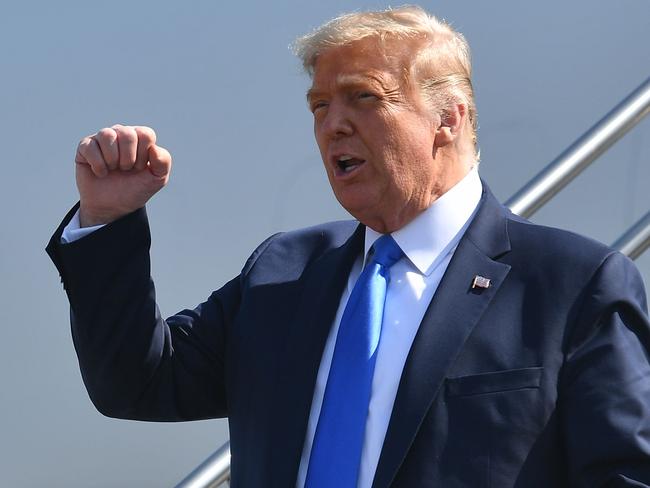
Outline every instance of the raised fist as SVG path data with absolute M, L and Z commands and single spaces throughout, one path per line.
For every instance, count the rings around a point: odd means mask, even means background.
M 167 183 L 171 167 L 171 155 L 167 150 L 157 145 L 155 132 L 150 127 L 114 125 L 82 139 L 78 145 L 75 158 L 77 187 L 80 195 L 80 224 L 84 227 L 111 222 L 145 205 L 147 201 Z

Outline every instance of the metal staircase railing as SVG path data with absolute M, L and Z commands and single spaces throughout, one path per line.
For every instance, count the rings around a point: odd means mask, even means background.
M 526 218 L 532 215 L 587 167 L 647 115 L 650 111 L 650 78 L 647 78 L 644 82 L 553 161 L 505 203 L 514 213 Z
M 230 443 L 228 441 L 223 445 L 196 468 L 182 481 L 175 488 L 215 488 L 230 480 Z
M 634 260 L 642 254 L 650 245 L 650 211 L 649 211 L 632 226 L 610 246 L 617 250 Z
M 526 218 L 532 215 L 618 140 L 642 120 L 650 111 L 650 77 L 606 115 L 505 203 L 513 212 Z M 226 442 L 176 486 L 176 488 L 215 488 L 230 479 L 230 443 Z M 635 260 L 646 249 L 650 246 L 650 211 L 626 232 L 611 246 Z

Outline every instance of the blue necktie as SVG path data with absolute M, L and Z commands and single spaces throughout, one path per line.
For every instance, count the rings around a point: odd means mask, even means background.
M 352 488 L 357 486 L 357 481 L 376 356 L 380 337 L 386 293 L 389 277 L 389 268 L 404 254 L 390 235 L 383 235 L 373 245 L 374 255 L 359 277 L 349 298 L 341 320 L 311 453 L 305 485 L 306 488 Z

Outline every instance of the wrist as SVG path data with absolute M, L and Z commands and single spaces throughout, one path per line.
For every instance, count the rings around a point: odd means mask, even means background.
M 97 212 L 84 207 L 82 203 L 79 209 L 79 224 L 81 228 L 90 227 L 108 224 L 120 218 L 129 212 Z

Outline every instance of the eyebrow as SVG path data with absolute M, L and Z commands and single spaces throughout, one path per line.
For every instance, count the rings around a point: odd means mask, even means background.
M 323 93 L 321 91 L 310 88 L 306 93 L 306 99 L 308 103 L 315 98 L 321 93 Z
M 376 76 L 353 74 L 342 74 L 337 76 L 336 85 L 344 88 L 357 86 L 365 84 L 378 85 L 384 90 L 387 90 L 388 88 L 383 80 Z M 307 90 L 306 95 L 307 102 L 309 102 L 315 98 L 317 98 L 326 92 L 313 87 Z

